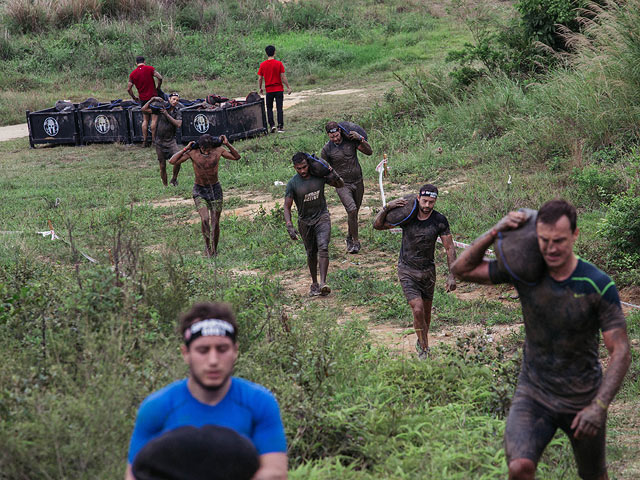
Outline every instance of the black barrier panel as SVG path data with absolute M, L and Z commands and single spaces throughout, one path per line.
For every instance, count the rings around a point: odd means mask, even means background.
M 267 126 L 264 101 L 260 101 L 246 104 L 240 106 L 225 109 L 227 116 L 227 122 L 228 128 L 226 134 L 229 140 L 233 140 L 250 137 L 266 133 L 267 131 L 266 124 Z
M 199 109 L 197 107 L 187 107 L 182 110 L 182 122 L 181 141 L 186 144 L 191 141 L 196 140 L 203 134 L 208 134 L 214 136 L 219 136 L 227 133 L 227 129 L 226 114 L 224 110 L 220 109 L 215 110 Z
M 130 108 L 128 111 L 129 113 L 130 141 L 133 143 L 138 143 L 142 142 L 142 128 L 143 114 L 140 106 Z M 181 127 L 176 130 L 176 141 L 181 144 Z M 147 139 L 151 142 L 151 132 L 150 127 L 151 121 L 149 121 Z
M 130 143 L 129 132 L 128 111 L 119 107 L 108 108 L 106 105 L 105 108 L 97 107 L 99 108 L 85 109 L 78 111 L 78 115 L 81 139 L 81 143 L 114 142 Z
M 26 111 L 30 146 L 33 148 L 35 144 L 66 144 L 77 145 L 80 140 L 76 111 L 59 112 L 54 108 L 50 108 L 33 112 Z

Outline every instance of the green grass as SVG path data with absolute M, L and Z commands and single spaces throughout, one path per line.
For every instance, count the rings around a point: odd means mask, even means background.
M 423 364 L 380 346 L 366 330 L 376 323 L 409 328 L 413 320 L 394 272 L 401 236 L 373 230 L 369 221 L 360 221 L 364 253 L 358 258 L 343 253 L 344 224 L 333 222 L 329 279 L 335 292 L 327 299 L 310 300 L 297 294 L 308 283 L 303 245 L 288 240 L 280 207 L 262 211 L 253 217 L 229 215 L 230 209 L 282 198 L 284 189 L 273 184 L 293 177 L 290 158 L 298 150 L 318 152 L 327 139 L 321 128 L 328 119 L 350 118 L 367 127 L 375 155 L 362 160 L 368 195 L 377 189 L 376 163 L 387 152 L 392 176 L 384 182 L 388 191 L 405 193 L 428 181 L 442 186 L 437 209 L 447 215 L 455 238 L 468 243 L 512 208 L 537 206 L 551 195 L 562 194 L 579 205 L 581 236 L 577 248 L 580 255 L 606 269 L 628 258 L 599 233 L 611 197 L 588 195 L 593 185 L 614 175 L 606 196 L 637 181 L 637 150 L 629 143 L 599 149 L 597 140 L 607 121 L 582 128 L 586 147 L 581 161 L 571 152 L 571 137 L 577 130 L 565 119 L 573 98 L 555 83 L 569 73 L 552 74 L 543 85 L 526 89 L 505 79 L 493 79 L 468 92 L 449 92 L 442 56 L 469 38 L 450 18 L 432 19 L 419 3 L 398 0 L 384 3 L 363 0 L 355 6 L 366 13 L 355 17 L 340 6 L 325 15 L 326 3 L 320 1 L 253 9 L 251 2 L 223 3 L 215 23 L 191 29 L 189 12 L 175 10 L 173 33 L 152 14 L 142 22 L 85 19 L 65 29 L 52 28 L 26 35 L 10 31 L 13 53 L 0 67 L 0 122 L 23 121 L 21 109 L 51 105 L 62 92 L 71 97 L 122 98 L 133 52 L 148 47 L 153 63 L 185 97 L 214 92 L 239 96 L 255 88 L 255 72 L 265 43 L 276 43 L 294 88 L 364 88 L 369 96 L 313 97 L 285 112 L 288 133 L 236 142 L 242 160 L 221 162 L 220 178 L 226 196 L 219 256 L 211 261 L 202 256 L 203 243 L 191 200 L 192 167 L 183 166 L 178 189 L 161 187 L 154 151 L 119 144 L 29 149 L 26 138 L 0 143 L 1 230 L 24 230 L 22 234 L 0 235 L 0 446 L 0 470 L 6 478 L 119 478 L 138 404 L 148 393 L 185 374 L 174 333 L 176 316 L 197 299 L 229 301 L 239 314 L 241 355 L 236 373 L 272 388 L 280 403 L 290 448 L 291 479 L 352 479 L 493 478 L 506 476 L 502 437 L 505 413 L 517 376 L 522 331 L 492 344 L 482 330 L 522 322 L 518 301 L 461 300 L 444 292 L 445 256 L 440 246 L 436 252 L 438 283 L 434 298 L 434 333 L 460 326 L 476 331 L 436 348 L 433 360 Z M 618 478 L 626 478 L 621 465 L 634 455 L 632 417 L 637 408 L 638 352 L 634 346 L 634 362 L 617 400 L 631 406 L 611 416 L 608 455 Z M 540 478 L 577 478 L 568 440 L 559 434 L 547 449 L 538 470 Z M 638 267 L 611 271 L 621 287 L 638 282 Z M 72 246 L 34 234 L 47 228 L 47 219 Z M 631 340 L 640 338 L 638 313 L 628 319 Z M 375 214 L 380 205 L 377 193 L 364 202 Z M 628 109 L 617 115 L 608 108 L 606 117 L 620 122 Z M 99 265 L 88 263 L 77 250 L 97 258 Z M 187 202 L 154 207 L 176 197 Z M 338 205 L 334 192 L 329 193 L 330 206 Z M 397 72 L 404 85 L 393 80 L 390 72 Z M 75 61 L 64 67 L 71 51 Z

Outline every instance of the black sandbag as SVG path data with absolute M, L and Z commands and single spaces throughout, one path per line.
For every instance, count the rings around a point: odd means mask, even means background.
M 518 210 L 528 214 L 527 220 L 519 229 L 499 232 L 495 242 L 495 250 L 499 271 L 508 274 L 516 280 L 531 286 L 536 284 L 544 274 L 546 266 L 538 245 L 536 226 L 537 210 L 527 209 Z
M 80 110 L 96 106 L 100 103 L 99 102 L 98 100 L 92 97 L 90 97 L 78 104 L 78 110 Z
M 404 206 L 391 209 L 387 214 L 385 220 L 388 223 L 394 226 L 401 226 L 413 219 L 417 215 L 418 209 L 418 205 L 417 194 L 410 194 L 403 197 L 408 203 Z
M 167 102 L 166 102 L 162 100 L 153 100 L 149 105 L 150 110 L 151 108 L 152 114 L 160 114 L 162 109 L 164 109 L 168 108 Z
M 309 167 L 309 171 L 312 176 L 320 177 L 324 178 L 331 173 L 331 169 L 328 163 L 323 159 L 319 158 L 314 155 L 310 154 L 306 154 L 307 160 Z
M 351 131 L 355 131 L 359 134 L 364 137 L 365 140 L 368 140 L 368 136 L 366 132 L 362 127 L 352 122 L 344 121 L 338 123 L 342 133 L 343 137 L 348 138 Z
M 74 104 L 70 101 L 66 100 L 58 100 L 55 105 L 55 109 L 59 112 L 66 112 L 73 111 L 75 108 Z
M 185 426 L 170 431 L 150 441 L 138 452 L 132 466 L 132 472 L 136 480 L 250 480 L 259 468 L 259 459 L 257 451 L 249 439 L 228 428 L 211 425 L 206 425 L 200 428 Z
M 120 103 L 120 104 L 121 107 L 126 108 L 130 108 L 139 105 L 138 103 L 132 100 L 125 100 Z
M 255 92 L 250 92 L 245 99 L 246 103 L 253 103 L 262 100 L 262 98 L 258 93 L 254 91 Z

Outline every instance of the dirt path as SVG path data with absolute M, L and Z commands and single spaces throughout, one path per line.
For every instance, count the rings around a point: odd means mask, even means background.
M 0 141 L 6 141 L 19 138 L 27 137 L 29 136 L 28 127 L 26 123 L 22 124 L 0 127 Z

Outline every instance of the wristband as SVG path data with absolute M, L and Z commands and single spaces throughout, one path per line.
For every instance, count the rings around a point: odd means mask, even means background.
M 493 238 L 497 238 L 498 234 L 497 230 L 494 228 L 492 228 L 489 233 L 490 233 L 490 234 Z
M 608 407 L 603 401 L 598 398 L 595 399 L 595 404 L 602 409 L 606 411 L 608 408 Z

